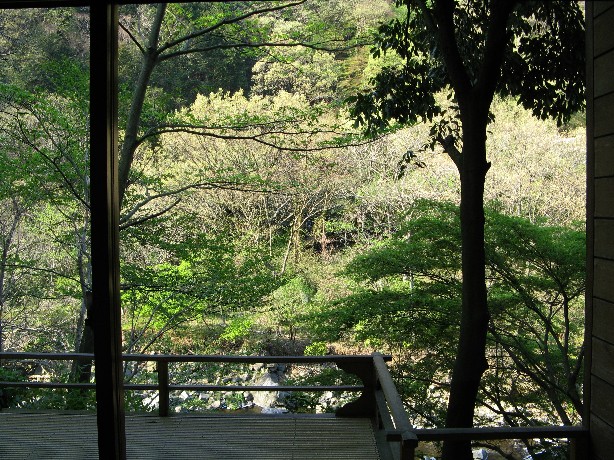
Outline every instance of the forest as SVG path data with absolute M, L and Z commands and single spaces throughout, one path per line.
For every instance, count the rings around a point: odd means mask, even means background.
M 407 57 L 386 41 L 393 27 L 409 16 L 404 3 L 387 0 L 312 0 L 280 2 L 241 2 L 129 5 L 120 7 L 119 56 L 119 175 L 123 346 L 126 353 L 298 355 L 387 353 L 393 355 L 392 372 L 413 424 L 422 427 L 443 426 L 461 322 L 462 296 L 460 174 L 440 135 L 459 132 L 458 102 L 446 85 L 429 94 L 441 110 L 413 119 L 391 110 L 392 123 L 372 129 L 362 95 L 380 92 L 384 76 L 402 68 Z M 574 424 L 581 422 L 585 275 L 585 129 L 582 109 L 551 120 L 550 113 L 531 111 L 512 89 L 495 94 L 490 109 L 486 149 L 489 166 L 484 185 L 486 295 L 490 314 L 486 339 L 487 368 L 480 381 L 475 417 L 476 426 Z M 87 8 L 0 10 L 0 351 L 91 352 L 91 291 L 89 129 L 89 17 Z M 40 378 L 58 381 L 90 381 L 91 368 L 75 363 L 42 363 L 31 367 L 0 362 L 0 380 Z M 1 404 L 23 407 L 65 408 L 91 407 L 93 399 L 80 393 L 38 390 L 5 394 Z M 247 401 L 213 394 L 205 400 L 195 393 L 175 402 L 179 411 L 241 408 Z M 330 411 L 345 395 L 323 399 L 302 393 L 277 404 L 292 411 Z M 565 458 L 559 445 L 545 440 L 521 446 L 536 458 Z M 284 377 L 293 382 L 343 379 L 326 368 L 319 373 L 289 369 Z M 177 366 L 177 379 L 218 381 L 237 371 L 213 369 L 195 377 L 193 370 Z M 139 411 L 155 410 L 148 394 L 129 394 L 126 408 Z M 127 381 L 146 381 L 152 370 L 135 363 L 124 370 Z M 514 445 L 484 444 L 504 458 L 518 458 Z

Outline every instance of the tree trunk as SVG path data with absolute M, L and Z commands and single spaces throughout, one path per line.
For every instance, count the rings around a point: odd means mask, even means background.
M 158 62 L 158 44 L 160 32 L 166 9 L 166 3 L 160 3 L 157 7 L 156 13 L 149 36 L 147 46 L 144 52 L 139 75 L 134 90 L 125 130 L 124 137 L 120 152 L 118 171 L 119 202 L 121 207 L 126 190 L 129 184 L 129 175 L 135 152 L 138 146 L 137 138 L 141 120 L 141 116 L 147 90 L 151 76 Z
M 468 114 L 462 115 L 463 129 L 463 143 L 462 158 L 459 165 L 461 185 L 461 203 L 460 210 L 462 253 L 462 306 L 460 336 L 452 376 L 449 401 L 446 418 L 446 427 L 473 427 L 474 408 L 482 375 L 487 368 L 487 362 L 485 356 L 486 340 L 489 317 L 485 280 L 484 226 L 485 222 L 483 201 L 485 176 L 489 166 L 486 160 L 486 119 L 473 108 L 479 104 L 472 104 Z M 470 441 L 444 442 L 442 460 L 472 460 Z
M 4 335 L 3 318 L 6 299 L 8 297 L 5 284 L 6 282 L 7 266 L 9 255 L 9 251 L 24 212 L 24 210 L 20 205 L 18 198 L 14 197 L 12 199 L 12 209 L 13 211 L 12 220 L 7 233 L 3 236 L 2 247 L 2 252 L 0 258 L 0 352 L 4 351 L 4 343 L 3 339 Z M 2 364 L 2 360 L 0 360 L 0 365 Z
M 94 337 L 92 311 L 92 295 L 91 291 L 87 291 L 84 297 L 86 313 L 81 340 L 80 340 L 78 349 L 76 351 L 79 353 L 94 353 Z M 72 380 L 81 383 L 89 383 L 91 379 L 92 359 L 76 359 L 73 363 L 73 369 L 71 370 Z
M 0 352 L 1 354 L 4 350 L 4 346 L 3 337 L 4 333 L 3 326 L 2 310 L 3 308 L 1 304 L 0 306 Z M 3 361 L 0 357 L 0 368 L 3 364 Z

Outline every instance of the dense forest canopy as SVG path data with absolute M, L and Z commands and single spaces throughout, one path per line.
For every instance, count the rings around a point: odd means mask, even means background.
M 349 96 L 374 90 L 383 69 L 400 68 L 403 57 L 397 52 L 371 53 L 377 26 L 405 17 L 406 9 L 386 0 L 310 0 L 303 2 L 235 2 L 121 6 L 120 11 L 119 94 L 121 221 L 121 275 L 124 346 L 125 352 L 271 354 L 392 352 L 395 376 L 414 424 L 439 427 L 443 422 L 459 324 L 461 283 L 459 213 L 461 183 L 455 164 L 432 139 L 431 123 L 396 125 L 377 136 L 365 136 L 350 115 Z M 89 181 L 89 16 L 86 8 L 0 11 L 0 324 L 0 351 L 91 351 L 92 341 L 88 323 L 91 287 Z M 487 297 L 492 314 L 487 333 L 487 369 L 479 389 L 477 423 L 514 425 L 577 422 L 581 416 L 582 293 L 584 286 L 584 209 L 585 139 L 582 113 L 560 122 L 536 118 L 510 91 L 493 99 L 486 149 L 491 167 L 484 186 Z M 57 394 L 13 394 L 10 404 L 67 407 L 83 404 Z M 57 379 L 90 380 L 90 368 L 44 363 L 45 371 Z M 455 110 L 444 87 L 431 95 L 439 107 Z M 327 407 L 320 401 L 296 398 L 290 402 L 301 410 Z M 0 377 L 27 378 L 28 368 L 17 371 L 6 362 Z M 126 379 L 146 379 L 147 369 L 135 365 L 126 369 Z M 136 410 L 151 410 L 146 395 L 129 401 Z M 510 446 L 490 446 L 508 456 Z M 526 445 L 530 453 L 541 447 Z

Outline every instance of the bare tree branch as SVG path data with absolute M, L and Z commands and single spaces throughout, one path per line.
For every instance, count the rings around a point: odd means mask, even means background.
M 302 153 L 321 151 L 338 148 L 353 147 L 361 146 L 370 144 L 380 138 L 372 138 L 364 141 L 345 143 L 341 145 L 328 144 L 315 147 L 291 147 L 285 146 L 263 139 L 265 136 L 277 134 L 281 135 L 292 134 L 297 135 L 301 134 L 308 135 L 315 135 L 325 133 L 342 135 L 343 133 L 332 131 L 324 131 L 320 130 L 296 132 L 280 131 L 273 131 L 250 135 L 223 134 L 207 131 L 210 129 L 221 129 L 202 126 L 185 124 L 187 125 L 166 125 L 161 129 L 157 129 L 146 134 L 139 139 L 139 144 L 143 142 L 148 138 L 167 133 L 182 133 L 228 140 L 249 140 L 282 151 Z
M 260 48 L 271 47 L 277 48 L 286 47 L 302 47 L 320 51 L 334 52 L 345 51 L 367 45 L 367 43 L 359 43 L 341 47 L 335 47 L 321 46 L 325 43 L 333 43 L 337 41 L 328 41 L 317 43 L 293 42 L 243 42 L 219 44 L 202 47 L 198 47 L 179 50 L 174 52 L 161 55 L 158 58 L 158 62 L 162 62 L 168 59 L 179 56 L 184 55 L 201 52 L 207 52 L 220 49 Z
M 119 27 L 126 33 L 131 40 L 139 49 L 143 55 L 147 52 L 137 39 L 125 25 L 120 21 L 119 23 Z
M 164 44 L 157 49 L 157 55 L 159 56 L 167 50 L 192 39 L 200 37 L 216 30 L 224 26 L 242 21 L 246 19 L 260 14 L 272 12 L 303 4 L 307 0 L 302 0 L 291 3 L 288 3 L 276 6 L 258 9 L 254 10 L 232 18 L 226 18 L 219 22 L 213 25 L 195 32 L 188 34 Z

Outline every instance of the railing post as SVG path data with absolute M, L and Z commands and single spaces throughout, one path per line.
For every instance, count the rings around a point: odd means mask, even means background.
M 418 442 L 416 435 L 412 432 L 405 431 L 401 436 L 400 449 L 400 460 L 414 460 L 415 452 Z
M 163 417 L 167 417 L 169 414 L 169 385 L 168 362 L 164 360 L 158 360 L 157 363 L 159 403 L 159 416 Z
M 590 443 L 588 437 L 581 437 L 569 439 L 570 459 L 573 460 L 588 460 L 590 451 Z
M 375 397 L 375 389 L 376 381 L 375 370 L 373 364 L 373 360 L 368 357 L 356 357 L 356 359 L 351 361 L 346 360 L 335 362 L 338 368 L 348 373 L 355 375 L 360 378 L 364 386 L 364 389 L 360 397 L 356 400 L 348 403 L 336 410 L 336 415 L 342 417 L 361 417 L 374 418 L 377 412 Z

